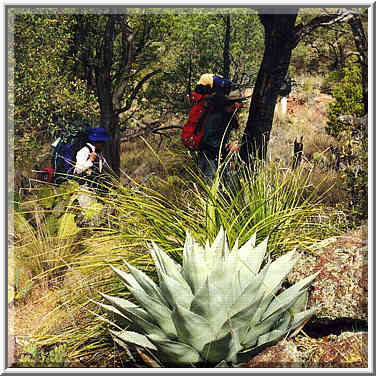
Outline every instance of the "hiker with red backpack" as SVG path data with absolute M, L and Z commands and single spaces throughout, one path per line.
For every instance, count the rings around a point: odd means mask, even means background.
M 181 138 L 184 145 L 198 152 L 198 165 L 208 183 L 212 182 L 216 174 L 219 163 L 223 161 L 230 150 L 235 150 L 237 146 L 229 143 L 229 140 L 231 131 L 238 128 L 238 124 L 236 114 L 237 110 L 242 107 L 242 103 L 230 99 L 228 96 L 231 91 L 232 81 L 213 74 L 203 74 L 200 78 L 194 92 L 191 95 L 192 106 L 188 120 L 183 128 Z

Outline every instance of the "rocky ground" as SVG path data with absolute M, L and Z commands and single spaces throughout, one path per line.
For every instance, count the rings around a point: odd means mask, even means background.
M 368 368 L 368 251 L 367 226 L 365 225 L 356 230 L 341 236 L 330 238 L 320 243 L 310 252 L 304 253 L 289 276 L 289 282 L 293 283 L 321 269 L 321 272 L 312 285 L 307 305 L 309 307 L 318 306 L 318 312 L 304 327 L 301 331 L 292 338 L 288 338 L 265 350 L 252 359 L 246 366 L 252 368 Z

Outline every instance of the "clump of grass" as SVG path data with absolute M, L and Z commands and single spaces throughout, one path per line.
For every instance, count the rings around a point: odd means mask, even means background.
M 32 221 L 25 218 L 24 213 L 17 212 L 14 216 L 15 231 L 14 256 L 15 262 L 22 264 L 22 267 L 30 271 L 31 275 L 39 278 L 56 273 L 71 262 L 78 244 L 78 235 L 80 231 L 74 220 L 74 214 L 67 212 L 59 219 L 53 216 L 48 216 L 46 211 L 36 205 L 34 210 L 31 214 L 35 219 L 35 225 Z

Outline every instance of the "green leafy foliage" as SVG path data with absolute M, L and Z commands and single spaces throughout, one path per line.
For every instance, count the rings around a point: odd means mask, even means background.
M 17 362 L 17 366 L 24 368 L 33 368 L 37 367 L 44 368 L 62 368 L 67 366 L 67 349 L 66 345 L 60 345 L 54 346 L 51 350 L 47 351 L 43 351 L 43 349 L 34 344 L 29 344 L 23 349 L 24 353 Z
M 350 63 L 344 68 L 343 79 L 339 82 L 334 84 L 332 88 L 332 95 L 337 101 L 329 105 L 328 121 L 327 132 L 331 135 L 338 137 L 340 132 L 342 132 L 346 128 L 342 121 L 338 117 L 342 115 L 351 115 L 360 117 L 363 113 L 364 110 L 362 101 L 361 70 L 360 66 L 354 63 Z
M 30 161 L 30 156 L 35 157 L 37 162 L 41 157 L 40 153 L 43 143 L 50 140 L 54 133 L 61 127 L 82 118 L 92 121 L 98 118 L 98 104 L 92 91 L 88 89 L 85 82 L 74 77 L 69 77 L 67 73 L 67 58 L 72 40 L 72 29 L 74 25 L 74 18 L 68 14 L 42 14 L 19 10 L 15 12 L 14 21 L 11 31 L 14 37 L 12 65 L 14 69 L 14 81 L 10 82 L 14 95 L 14 146 L 16 165 Z
M 331 27 L 319 27 L 307 34 L 293 51 L 291 62 L 291 67 L 296 74 L 314 73 L 325 74 L 343 69 L 347 61 L 351 58 L 352 52 L 356 49 L 351 29 L 347 22 L 337 23 Z M 306 24 L 316 17 L 322 15 L 322 10 L 318 8 L 301 8 L 297 18 L 297 24 L 301 23 Z
M 223 74 L 223 53 L 225 33 L 225 16 L 230 10 L 226 9 L 212 9 L 207 12 L 180 12 L 174 15 L 174 27 L 171 31 L 170 44 L 164 51 L 165 55 L 162 60 L 165 67 L 164 74 L 152 79 L 145 92 L 145 106 L 151 104 L 161 115 L 167 111 L 177 113 L 186 111 L 189 103 L 187 96 L 194 88 L 202 73 L 210 73 Z M 256 14 L 249 9 L 238 8 L 230 11 L 231 27 L 230 36 L 230 78 L 239 84 L 250 87 L 255 83 L 258 67 L 261 61 L 263 50 L 263 30 Z M 253 51 L 250 56 L 247 50 Z M 248 46 L 246 51 L 243 47 Z
M 128 300 L 101 294 L 110 305 L 99 305 L 116 317 L 130 322 L 130 327 L 125 330 L 110 331 L 117 343 L 126 348 L 126 343 L 143 347 L 148 350 L 165 365 L 191 365 L 197 363 L 208 365 L 214 365 L 223 361 L 236 364 L 249 358 L 259 350 L 288 334 L 313 315 L 315 309 L 304 311 L 305 301 L 299 299 L 307 294 L 307 288 L 318 273 L 311 275 L 277 295 L 283 281 L 297 260 L 296 251 L 291 251 L 273 262 L 264 264 L 267 243 L 267 239 L 256 246 L 254 236 L 242 246 L 229 249 L 225 232 L 222 228 L 213 243 L 202 248 L 188 233 L 185 241 L 182 267 L 176 263 L 154 243 L 150 249 L 159 278 L 159 286 L 142 272 L 125 262 L 130 274 L 114 267 L 113 269 L 136 298 L 138 306 Z M 119 329 L 115 319 L 113 325 Z
M 354 224 L 358 224 L 368 216 L 367 210 L 368 200 L 368 141 L 367 118 L 360 119 L 364 111 L 364 106 L 362 100 L 362 84 L 361 69 L 358 64 L 352 63 L 346 66 L 343 73 L 343 79 L 339 82 L 334 82 L 332 92 L 337 101 L 329 105 L 329 119 L 327 127 L 327 132 L 331 135 L 335 136 L 340 142 L 341 146 L 338 152 L 338 157 L 342 163 L 342 172 L 348 199 L 347 206 Z M 350 115 L 350 120 L 344 121 L 344 115 Z

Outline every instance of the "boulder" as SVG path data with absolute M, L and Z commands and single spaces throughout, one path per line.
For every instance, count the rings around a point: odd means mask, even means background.
M 335 320 L 342 319 L 366 320 L 368 311 L 368 257 L 367 228 L 365 224 L 356 230 L 341 236 L 337 236 L 326 240 L 320 243 L 308 253 L 304 252 L 288 277 L 288 281 L 292 284 L 309 275 L 321 269 L 321 272 L 312 284 L 308 302 L 308 307 L 319 306 L 316 316 L 317 319 Z

